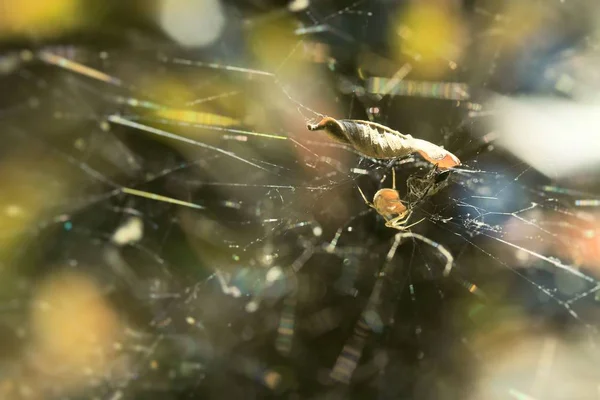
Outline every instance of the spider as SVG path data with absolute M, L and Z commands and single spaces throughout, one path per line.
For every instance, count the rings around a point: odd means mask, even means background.
M 403 231 L 407 230 L 423 221 L 425 218 L 407 226 L 406 225 L 412 214 L 412 208 L 407 208 L 400 199 L 399 193 L 396 189 L 395 174 L 395 169 L 392 169 L 392 188 L 384 188 L 377 191 L 373 199 L 373 203 L 369 202 L 360 187 L 357 187 L 366 204 L 377 211 L 386 221 L 385 226 Z

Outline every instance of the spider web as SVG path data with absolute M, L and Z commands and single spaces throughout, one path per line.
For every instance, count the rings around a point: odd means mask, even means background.
M 594 170 L 577 171 L 567 179 L 516 156 L 494 125 L 494 118 L 507 118 L 496 101 L 500 93 L 510 99 L 524 94 L 554 97 L 574 94 L 573 60 L 592 54 L 595 45 L 573 38 L 559 49 L 509 51 L 515 39 L 508 31 L 521 14 L 511 8 L 480 1 L 449 5 L 464 31 L 446 52 L 432 52 L 403 24 L 395 33 L 405 41 L 399 56 L 386 30 L 397 22 L 392 15 L 411 15 L 402 5 L 361 1 L 294 5 L 269 11 L 228 5 L 233 20 L 222 34 L 223 42 L 201 53 L 187 50 L 166 39 L 127 33 L 124 40 L 70 41 L 3 48 L 0 77 L 6 92 L 0 111 L 4 134 L 0 169 L 2 220 L 2 379 L 0 389 L 6 398 L 175 398 L 179 395 L 221 398 L 280 396 L 295 398 L 597 398 L 598 265 L 600 260 Z M 374 160 L 305 127 L 323 115 L 374 121 L 445 147 L 463 162 L 433 194 L 416 203 L 410 221 L 425 220 L 406 233 L 384 227 L 384 220 L 363 203 L 357 186 L 370 198 L 380 188 L 390 187 L 393 168 L 401 198 L 419 197 L 413 183 L 426 178 L 432 167 L 418 155 L 398 160 Z M 559 59 L 543 80 L 527 75 L 551 56 Z M 534 10 L 561 16 L 573 9 L 558 5 Z M 512 68 L 515 59 L 525 64 Z

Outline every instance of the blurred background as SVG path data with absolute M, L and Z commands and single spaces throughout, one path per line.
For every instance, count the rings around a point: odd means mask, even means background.
M 599 347 L 600 305 L 600 134 L 600 12 L 595 1 L 483 0 L 342 1 L 196 0 L 108 1 L 74 0 L 0 1 L 0 397 L 4 399 L 389 399 L 597 399 L 600 395 Z M 433 195 L 414 204 L 412 236 L 399 237 L 360 197 L 359 186 L 370 200 L 378 189 L 391 187 L 394 168 L 400 197 L 411 202 L 432 167 L 418 155 L 396 160 L 374 160 L 305 127 L 323 116 L 374 121 L 448 149 L 463 161 Z M 448 261 L 453 267 L 448 277 L 442 273 Z

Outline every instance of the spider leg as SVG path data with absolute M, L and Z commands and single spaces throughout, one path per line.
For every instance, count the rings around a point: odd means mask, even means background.
M 400 215 L 394 218 L 390 219 L 386 219 L 386 226 L 390 227 L 394 227 L 398 226 L 407 221 L 410 217 L 412 213 L 412 212 L 409 211 L 408 213 Z
M 437 250 L 446 260 L 446 264 L 443 273 L 444 276 L 448 276 L 452 269 L 454 259 L 451 253 L 442 245 L 428 238 L 416 233 L 408 232 L 406 233 L 400 233 L 396 234 L 396 238 L 411 238 L 419 240 L 429 245 Z
M 386 225 L 388 227 L 404 231 L 420 223 L 425 220 L 425 217 L 416 222 L 406 226 L 403 224 L 406 224 L 412 215 L 412 210 L 403 215 L 400 215 L 390 220 L 387 220 Z
M 372 207 L 370 208 L 375 208 L 373 204 L 368 201 L 365 195 L 359 186 L 357 184 L 357 187 L 363 199 L 367 206 Z
M 412 227 L 424 221 L 427 218 L 423 218 L 418 221 L 409 225 L 405 226 L 397 226 L 399 227 L 394 226 L 394 228 L 401 230 L 407 230 Z
M 389 227 L 397 229 L 401 229 L 400 227 L 408 221 L 412 214 L 412 210 L 410 210 L 403 214 L 397 216 L 397 217 L 390 219 L 386 219 L 386 226 Z
M 395 168 L 392 168 L 392 189 L 396 190 L 396 181 Z

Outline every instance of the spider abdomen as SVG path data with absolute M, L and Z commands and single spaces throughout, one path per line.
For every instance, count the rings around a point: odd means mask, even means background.
M 379 190 L 375 195 L 373 201 L 374 207 L 379 214 L 387 216 L 400 215 L 406 213 L 407 207 L 401 202 L 399 194 L 396 190 L 388 188 L 384 188 Z

